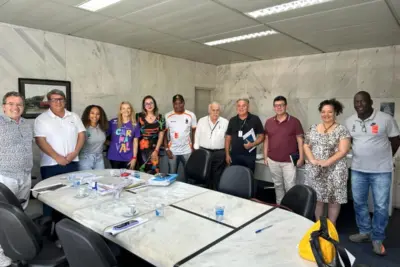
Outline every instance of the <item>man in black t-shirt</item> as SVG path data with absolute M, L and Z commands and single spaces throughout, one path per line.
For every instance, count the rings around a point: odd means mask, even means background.
M 226 161 L 228 165 L 239 165 L 247 167 L 253 171 L 253 174 L 255 170 L 256 152 L 256 146 L 262 143 L 264 139 L 264 128 L 258 116 L 249 113 L 249 99 L 239 99 L 236 103 L 236 107 L 238 115 L 235 116 L 230 119 L 226 133 L 225 145 Z M 243 137 L 246 137 L 252 129 L 257 139 L 252 141 L 250 137 L 246 142 Z

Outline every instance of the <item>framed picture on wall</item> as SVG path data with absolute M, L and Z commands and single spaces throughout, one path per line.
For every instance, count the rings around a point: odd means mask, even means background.
M 19 89 L 19 93 L 24 97 L 25 101 L 25 108 L 23 117 L 28 118 L 35 118 L 45 111 L 49 108 L 49 103 L 46 95 L 50 90 L 57 89 L 63 91 L 66 97 L 65 108 L 71 112 L 71 85 L 70 81 L 48 80 L 37 79 L 23 78 L 18 78 Z

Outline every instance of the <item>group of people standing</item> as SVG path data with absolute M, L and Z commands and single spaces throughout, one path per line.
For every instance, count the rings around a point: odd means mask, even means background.
M 275 98 L 273 102 L 276 115 L 268 120 L 265 125 L 264 158 L 266 163 L 269 167 L 275 187 L 276 201 L 278 205 L 286 192 L 296 184 L 296 168 L 305 165 L 305 184 L 313 188 L 317 194 L 317 201 L 315 216 L 317 220 L 323 215 L 325 203 L 328 207 L 328 218 L 335 224 L 340 212 L 341 204 L 347 203 L 348 197 L 347 187 L 349 175 L 347 157 L 351 149 L 351 187 L 357 225 L 359 229 L 359 233 L 349 236 L 350 241 L 358 243 L 365 242 L 372 242 L 373 252 L 379 255 L 385 255 L 386 251 L 383 242 L 389 215 L 390 190 L 392 181 L 393 163 L 393 157 L 400 145 L 400 132 L 397 124 L 392 116 L 373 108 L 373 102 L 369 93 L 361 90 L 354 97 L 354 108 L 357 113 L 346 119 L 344 124 L 337 123 L 337 118 L 343 111 L 344 107 L 339 101 L 332 99 L 322 101 L 317 108 L 320 113 L 321 122 L 311 126 L 305 134 L 299 121 L 293 116 L 287 113 L 287 99 L 281 96 Z M 374 214 L 371 221 L 368 206 L 368 196 L 371 188 L 374 206 Z
M 128 101 L 121 102 L 116 118 L 108 120 L 102 107 L 95 105 L 87 106 L 81 118 L 76 114 L 65 109 L 65 92 L 55 89 L 46 94 L 50 108 L 35 119 L 33 128 L 22 116 L 24 109 L 24 100 L 18 92 L 8 92 L 3 98 L 3 114 L 0 119 L 0 181 L 6 185 L 21 199 L 25 199 L 24 208 L 28 205 L 31 185 L 31 170 L 33 166 L 32 143 L 33 137 L 41 151 L 40 171 L 42 179 L 79 170 L 104 169 L 103 146 L 108 145 L 107 156 L 112 168 L 129 168 L 155 174 L 159 172 L 160 150 L 164 149 L 168 159 L 169 173 L 176 173 L 180 163 L 184 166 L 194 149 L 204 149 L 211 152 L 211 171 L 209 187 L 217 190 L 220 176 L 227 165 L 242 165 L 255 172 L 256 160 L 256 147 L 263 143 L 264 161 L 269 167 L 275 187 L 276 201 L 278 205 L 287 191 L 296 184 L 296 168 L 305 165 L 307 184 L 317 192 L 316 220 L 322 215 L 324 204 L 328 203 L 328 217 L 335 224 L 342 204 L 347 203 L 347 192 L 348 170 L 346 158 L 351 146 L 352 150 L 351 180 L 356 220 L 360 232 L 349 237 L 354 242 L 372 241 L 374 252 L 382 256 L 386 253 L 382 242 L 385 237 L 384 233 L 388 220 L 388 211 L 393 162 L 392 157 L 400 145 L 399 130 L 395 120 L 389 115 L 372 108 L 373 103 L 369 93 L 362 91 L 357 93 L 354 98 L 356 114 L 347 119 L 344 125 L 337 122 L 336 117 L 343 112 L 343 105 L 334 99 L 322 101 L 318 107 L 321 117 L 321 123 L 313 125 L 305 134 L 299 120 L 287 112 L 288 103 L 285 97 L 279 96 L 273 100 L 275 115 L 267 120 L 264 126 L 258 116 L 249 113 L 249 99 L 236 100 L 237 115 L 228 120 L 220 116 L 221 106 L 215 102 L 209 104 L 209 114 L 198 121 L 195 114 L 185 108 L 185 100 L 179 93 L 172 98 L 173 110 L 164 116 L 159 113 L 156 101 L 151 95 L 143 98 L 141 112 L 136 113 Z M 372 223 L 368 211 L 368 188 L 372 189 L 374 200 L 374 215 Z M 248 132 L 253 132 L 254 139 L 243 139 Z M 50 208 L 44 207 L 44 214 L 49 216 Z M 0 267 L 4 256 L 0 250 Z

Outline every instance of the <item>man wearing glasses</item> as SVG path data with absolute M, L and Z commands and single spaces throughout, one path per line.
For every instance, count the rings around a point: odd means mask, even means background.
M 41 150 L 41 171 L 42 180 L 60 174 L 78 171 L 78 155 L 85 141 L 85 128 L 81 120 L 78 115 L 65 109 L 65 94 L 62 90 L 53 89 L 47 94 L 47 98 L 50 105 L 49 109 L 36 118 L 34 125 L 34 133 L 37 144 Z M 44 215 L 50 215 L 51 209 L 44 207 Z
M 364 91 L 359 91 L 354 97 L 354 107 L 357 113 L 346 120 L 346 125 L 352 137 L 352 149 L 353 153 L 351 169 L 351 178 L 353 199 L 357 225 L 359 229 L 359 233 L 350 236 L 350 241 L 358 243 L 372 241 L 373 252 L 379 255 L 385 255 L 386 252 L 382 242 L 385 238 L 385 229 L 388 223 L 390 190 L 392 181 L 393 157 L 397 150 L 400 144 L 399 136 L 400 132 L 397 124 L 393 117 L 372 107 L 373 102 L 369 93 Z M 374 204 L 374 215 L 371 223 L 368 207 L 368 197 L 370 187 L 372 191 Z
M 299 120 L 293 116 L 289 115 L 286 110 L 287 108 L 287 99 L 282 96 L 278 96 L 274 99 L 273 104 L 276 115 L 266 121 L 265 126 L 264 157 L 265 164 L 268 165 L 271 173 L 274 184 L 276 196 L 276 203 L 279 204 L 287 191 L 291 189 L 296 183 L 296 167 L 300 167 L 304 164 L 303 141 L 303 136 L 304 134 L 302 126 Z
M 7 92 L 3 98 L 3 109 L 4 115 L 0 115 L 0 182 L 7 186 L 18 198 L 25 201 L 22 205 L 24 209 L 27 207 L 30 195 L 31 181 L 31 171 L 33 164 L 32 148 L 33 134 L 32 127 L 22 116 L 24 109 L 24 101 L 21 95 L 16 92 Z M 0 266 L 7 266 L 11 265 L 11 260 L 3 254 L 2 248 L 0 246 Z

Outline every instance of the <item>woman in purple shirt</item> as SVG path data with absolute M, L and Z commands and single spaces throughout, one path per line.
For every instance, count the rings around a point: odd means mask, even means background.
M 140 127 L 138 126 L 134 117 L 135 112 L 132 106 L 129 102 L 125 101 L 121 102 L 118 114 L 118 117 L 113 119 L 109 121 L 109 126 L 107 134 L 111 136 L 110 144 L 107 157 L 110 161 L 111 165 L 113 169 L 127 168 L 134 169 L 136 163 L 138 148 L 138 140 L 140 136 Z

